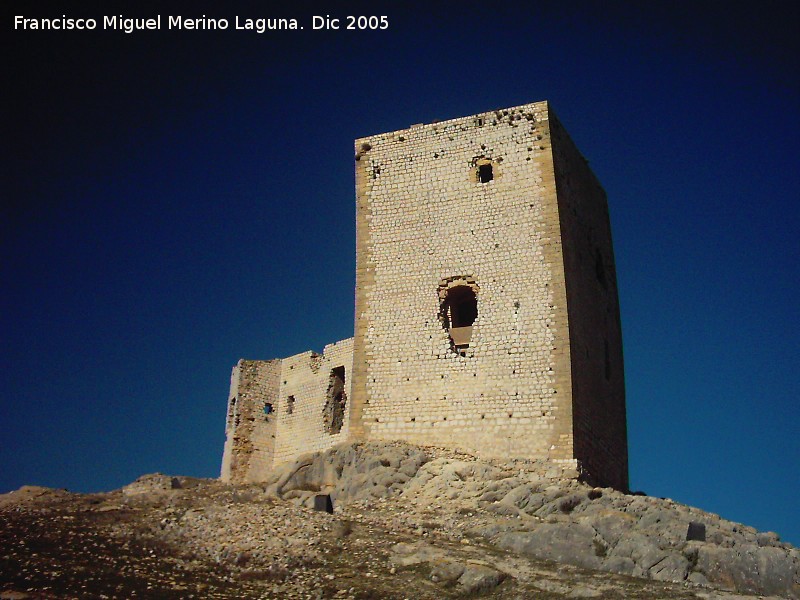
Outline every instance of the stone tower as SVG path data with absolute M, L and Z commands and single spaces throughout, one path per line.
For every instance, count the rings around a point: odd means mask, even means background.
M 241 361 L 233 370 L 221 477 L 230 481 L 262 480 L 275 464 L 351 439 L 392 440 L 460 448 L 486 456 L 528 458 L 595 484 L 627 489 L 627 442 L 622 350 L 615 268 L 605 192 L 545 101 L 363 138 L 356 141 L 357 256 L 355 338 L 330 344 L 321 355 L 308 352 L 277 361 Z
M 357 253 L 356 314 L 350 436 L 368 439 L 402 439 L 417 443 L 460 447 L 487 455 L 528 457 L 576 467 L 591 481 L 623 489 L 627 487 L 627 444 L 622 349 L 615 269 L 605 192 L 545 101 L 363 138 L 356 141 Z

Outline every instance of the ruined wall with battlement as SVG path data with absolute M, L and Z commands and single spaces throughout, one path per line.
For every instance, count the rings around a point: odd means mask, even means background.
M 220 479 L 233 482 L 262 482 L 275 464 L 290 460 L 302 454 L 326 449 L 347 439 L 349 432 L 349 399 L 351 384 L 353 346 L 351 338 L 325 346 L 322 354 L 309 351 L 286 358 L 267 361 L 240 360 L 232 371 L 226 426 L 226 437 Z

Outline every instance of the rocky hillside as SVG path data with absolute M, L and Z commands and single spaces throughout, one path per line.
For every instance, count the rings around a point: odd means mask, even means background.
M 282 467 L 265 484 L 232 486 L 213 481 L 150 474 L 115 492 L 84 495 L 29 486 L 0 497 L 0 600 L 46 598 L 365 598 L 410 599 L 469 598 L 747 598 L 751 595 L 800 599 L 800 552 L 771 533 L 765 533 L 665 499 L 631 495 L 548 478 L 539 465 L 525 461 L 487 461 L 451 451 L 400 444 L 347 444 Z M 315 495 L 331 494 L 334 513 L 312 510 Z

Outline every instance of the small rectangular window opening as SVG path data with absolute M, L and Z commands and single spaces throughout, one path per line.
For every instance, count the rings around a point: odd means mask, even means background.
M 483 164 L 478 166 L 478 178 L 481 183 L 487 183 L 493 179 L 493 172 L 491 164 Z

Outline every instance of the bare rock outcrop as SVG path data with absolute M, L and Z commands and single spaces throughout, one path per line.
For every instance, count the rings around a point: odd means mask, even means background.
M 608 488 L 596 489 L 574 481 L 559 480 L 538 462 L 485 460 L 443 449 L 423 449 L 406 443 L 350 443 L 325 452 L 305 456 L 277 470 L 266 487 L 269 494 L 309 505 L 314 494 L 330 493 L 338 505 L 371 498 L 391 498 L 412 510 L 428 506 L 445 507 L 452 515 L 474 510 L 477 523 L 465 531 L 503 550 L 572 565 L 660 581 L 689 582 L 747 593 L 772 594 L 792 598 L 800 598 L 800 552 L 771 532 L 764 533 L 701 510 L 664 499 L 627 494 Z M 690 523 L 703 528 L 705 541 L 686 539 Z

